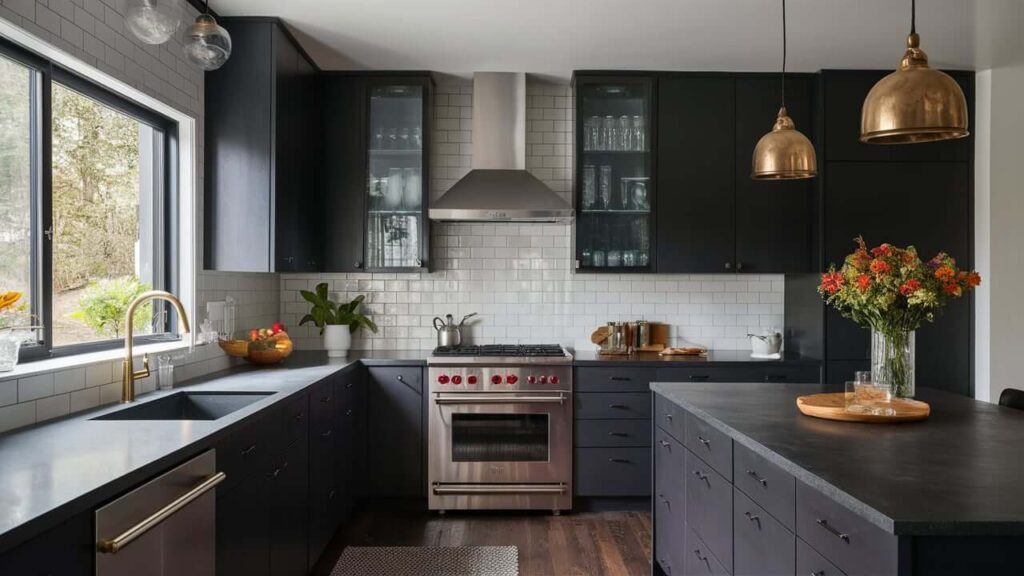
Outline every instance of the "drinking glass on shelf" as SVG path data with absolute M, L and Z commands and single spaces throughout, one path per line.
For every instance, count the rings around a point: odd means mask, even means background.
M 393 127 L 387 130 L 387 136 L 385 146 L 386 149 L 397 149 L 398 145 L 398 134 L 396 128 Z
M 647 183 L 643 180 L 636 180 L 632 182 L 631 193 L 631 198 L 632 208 L 639 211 L 645 211 L 650 209 L 647 191 Z
M 373 148 L 377 150 L 383 149 L 385 145 L 385 136 L 384 131 L 382 127 L 378 127 L 374 135 L 374 141 Z
M 598 202 L 596 203 L 598 208 L 607 209 L 611 208 L 612 167 L 608 165 L 601 165 L 598 188 Z
M 398 148 L 404 150 L 410 148 L 410 131 L 408 127 L 402 127 L 399 131 Z
M 582 209 L 589 210 L 593 208 L 596 200 L 596 173 L 595 166 L 591 165 L 584 165 L 583 172 Z
M 621 251 L 615 250 L 610 250 L 607 254 L 607 267 L 620 267 L 622 264 L 622 255 Z
M 421 206 L 421 182 L 420 169 L 409 167 L 403 170 L 403 207 L 407 210 L 418 210 Z
M 614 118 L 610 115 L 606 115 L 602 121 L 601 138 L 601 150 L 610 151 L 616 150 L 617 142 L 617 132 Z
M 605 267 L 606 265 L 605 253 L 601 250 L 594 250 L 592 254 L 593 267 Z
M 420 126 L 415 126 L 412 131 L 411 144 L 414 149 L 422 149 L 422 130 Z
M 629 116 L 623 115 L 619 118 L 617 127 L 619 144 L 618 149 L 624 151 L 629 151 L 634 150 L 633 143 L 633 138 L 634 134 L 631 128 L 631 124 Z
M 638 115 L 634 115 L 632 119 L 632 140 L 635 151 L 646 151 L 646 133 L 643 116 Z
M 628 250 L 623 252 L 622 257 L 622 265 L 625 267 L 636 267 L 638 259 L 638 252 L 635 250 Z
M 590 131 L 589 138 L 585 138 L 584 150 L 596 151 L 601 150 L 601 120 L 598 116 L 594 115 L 587 120 L 590 126 Z
M 593 137 L 594 128 L 593 117 L 585 119 L 583 127 L 583 147 L 584 151 L 592 150 L 591 142 Z
M 390 210 L 399 209 L 403 198 L 403 177 L 401 168 L 390 168 L 388 171 L 387 186 L 383 203 L 385 208 Z
M 588 267 L 592 266 L 593 262 L 592 252 L 590 248 L 583 248 L 580 255 L 581 265 L 583 267 Z
M 625 178 L 620 178 L 619 196 L 616 203 L 615 208 L 619 210 L 628 210 L 630 206 L 630 187 L 631 181 Z

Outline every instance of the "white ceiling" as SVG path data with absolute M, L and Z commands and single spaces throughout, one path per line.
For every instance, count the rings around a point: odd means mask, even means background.
M 215 0 L 211 5 L 219 14 L 279 16 L 285 20 L 317 63 L 324 69 L 424 69 L 463 76 L 479 70 L 522 71 L 566 79 L 574 69 L 748 70 L 753 71 L 777 70 L 781 59 L 781 0 L 481 0 Z M 894 68 L 898 63 L 909 27 L 910 0 L 787 0 L 790 70 L 815 71 L 824 68 Z M 1016 49 L 1024 26 L 1024 0 L 918 0 L 918 27 L 923 46 L 935 67 L 988 69 L 997 57 L 992 47 L 1007 42 Z M 1024 62 L 1024 54 L 1013 54 L 1014 63 Z

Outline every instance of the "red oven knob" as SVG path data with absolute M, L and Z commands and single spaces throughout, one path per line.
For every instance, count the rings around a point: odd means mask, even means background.
M 546 376 L 541 376 L 539 380 L 541 384 L 547 384 L 548 382 L 548 377 Z
M 558 376 L 554 375 L 551 375 L 548 380 L 550 384 L 558 384 L 559 380 Z
M 462 382 L 462 377 L 459 375 L 453 375 L 451 379 L 452 384 L 457 385 L 461 384 Z
M 530 384 L 536 384 L 537 380 L 536 376 L 532 375 L 530 375 L 529 377 L 528 375 L 527 382 Z
M 438 382 L 443 385 L 448 384 L 449 382 L 449 378 L 446 374 L 442 374 L 438 376 Z
M 477 378 L 475 375 L 471 375 L 467 377 L 467 383 L 471 385 L 475 385 L 477 382 Z
M 499 375 L 493 375 L 491 378 L 491 382 L 496 385 L 501 383 L 503 378 Z
M 517 375 L 512 374 L 512 375 L 507 376 L 506 381 L 509 385 L 513 385 L 517 383 L 518 379 Z

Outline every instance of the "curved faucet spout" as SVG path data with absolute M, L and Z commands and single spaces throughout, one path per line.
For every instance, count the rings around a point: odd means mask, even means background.
M 143 355 L 143 369 L 135 372 L 133 364 L 133 339 L 134 327 L 133 322 L 135 312 L 139 306 L 153 300 L 163 300 L 169 302 L 176 310 L 179 320 L 179 334 L 188 334 L 190 330 L 188 317 L 180 300 L 169 292 L 158 290 L 153 290 L 142 293 L 131 302 L 127 309 L 124 322 L 125 330 L 125 355 L 122 365 L 122 403 L 128 403 L 135 400 L 134 380 L 150 376 L 149 361 L 148 353 Z

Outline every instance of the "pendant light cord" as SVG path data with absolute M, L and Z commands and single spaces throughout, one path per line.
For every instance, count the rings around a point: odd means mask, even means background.
M 916 0 L 911 0 L 912 7 L 911 16 L 912 14 L 911 30 L 911 34 L 916 34 Z
M 782 92 L 782 107 L 785 108 L 785 75 L 786 71 L 787 49 L 786 11 L 786 0 L 782 0 L 782 21 L 783 41 L 781 82 Z

